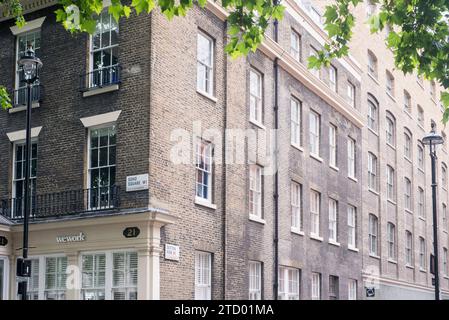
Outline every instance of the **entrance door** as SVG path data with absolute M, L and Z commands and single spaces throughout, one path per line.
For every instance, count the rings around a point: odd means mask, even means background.
M 6 300 L 7 298 L 7 293 L 8 275 L 7 271 L 8 267 L 7 259 L 3 257 L 0 257 L 0 300 Z

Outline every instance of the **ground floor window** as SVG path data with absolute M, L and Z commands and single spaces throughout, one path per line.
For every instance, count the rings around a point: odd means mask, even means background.
M 299 300 L 299 293 L 300 273 L 299 269 L 290 268 L 284 267 L 279 267 L 279 299 L 284 300 Z
M 250 261 L 249 264 L 249 300 L 261 300 L 261 294 L 262 274 L 262 265 L 260 262 L 254 261 Z
M 137 300 L 137 291 L 138 257 L 136 252 L 119 251 L 121 252 L 99 252 L 82 254 L 82 283 L 81 298 L 85 300 Z
M 6 258 L 4 258 L 0 257 L 0 301 L 2 300 L 6 300 L 7 298 L 7 293 L 8 275 L 8 263 Z
M 211 300 L 211 275 L 212 255 L 211 253 L 198 251 L 195 254 L 195 300 Z
M 357 300 L 357 280 L 351 279 L 349 279 L 348 286 L 348 300 Z

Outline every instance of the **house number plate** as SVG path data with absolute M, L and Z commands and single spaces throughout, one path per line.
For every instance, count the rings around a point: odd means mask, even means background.
M 140 229 L 137 227 L 127 227 L 123 232 L 124 237 L 129 238 L 133 238 L 138 237 L 138 236 L 140 233 Z

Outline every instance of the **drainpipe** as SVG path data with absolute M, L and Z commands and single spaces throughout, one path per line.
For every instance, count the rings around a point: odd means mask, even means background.
M 223 124 L 222 151 L 222 211 L 223 209 L 222 218 L 222 226 L 223 268 L 223 299 L 226 300 L 227 276 L 227 227 L 226 212 L 227 214 L 226 205 L 226 198 L 227 192 L 226 188 L 227 184 L 227 180 L 226 159 L 226 134 L 227 124 L 228 90 L 228 54 L 224 51 L 224 101 Z M 226 19 L 224 28 L 223 47 L 226 47 L 228 41 L 227 40 L 228 22 Z
M 274 63 L 274 116 L 275 138 L 274 158 L 275 164 L 274 189 L 273 200 L 274 198 L 274 287 L 274 300 L 278 300 L 279 266 L 279 192 L 278 161 L 278 132 L 279 126 L 278 103 L 278 95 L 279 91 L 278 84 L 278 58 L 275 58 Z M 277 44 L 278 40 L 278 21 L 276 18 L 274 21 L 274 40 Z M 277 5 L 279 1 L 275 1 L 274 4 Z

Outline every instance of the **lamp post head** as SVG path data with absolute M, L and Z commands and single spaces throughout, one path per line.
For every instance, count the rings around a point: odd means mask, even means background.
M 435 129 L 436 125 L 435 122 L 432 121 L 431 128 L 432 126 L 431 132 L 426 135 L 423 137 L 422 142 L 425 145 L 433 146 L 443 144 L 444 142 L 444 140 L 442 136 L 437 134 Z
M 35 53 L 31 45 L 28 45 L 28 47 L 24 55 L 19 59 L 18 63 L 19 67 L 22 67 L 23 72 L 25 81 L 28 83 L 33 83 L 38 77 L 39 71 L 43 65 L 41 61 L 38 57 L 36 57 Z

